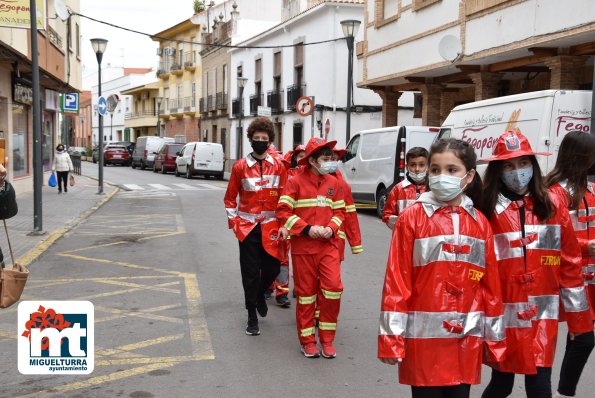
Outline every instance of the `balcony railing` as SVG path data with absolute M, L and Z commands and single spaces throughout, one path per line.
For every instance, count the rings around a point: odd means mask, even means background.
M 184 111 L 185 112 L 195 112 L 196 110 L 196 104 L 195 97 L 191 97 L 186 97 L 183 99 Z
M 250 96 L 250 113 L 252 116 L 256 116 L 258 111 L 258 106 L 263 106 L 264 104 L 264 95 L 262 94 L 255 94 Z
M 182 70 L 182 66 L 180 64 L 176 63 L 175 63 L 171 65 L 170 71 L 172 72 L 176 71 L 180 71 Z
M 125 120 L 147 117 L 157 116 L 157 114 L 156 110 L 152 111 L 148 111 L 130 112 L 125 114 Z M 163 110 L 160 112 L 163 113 Z
M 295 106 L 298 100 L 301 96 L 305 95 L 305 90 L 306 84 L 299 85 L 292 85 L 287 87 L 287 110 L 295 111 L 296 107 Z
M 267 106 L 271 108 L 271 113 L 276 114 L 283 113 L 284 110 L 283 105 L 283 94 L 284 94 L 283 90 L 278 91 L 272 90 L 267 93 Z
M 184 68 L 187 68 L 196 66 L 196 51 L 189 51 L 191 52 L 186 52 L 184 55 Z
M 207 110 L 206 106 L 207 102 L 206 98 L 202 97 L 199 100 L 199 109 L 200 113 L 206 113 L 207 111 Z
M 240 114 L 240 100 L 237 98 L 236 98 L 232 100 L 232 116 L 234 117 L 238 117 Z
M 170 113 L 178 113 L 182 107 L 182 100 L 178 98 L 172 98 L 174 99 L 170 99 L 169 106 Z
M 215 99 L 216 99 L 214 95 L 210 95 L 208 96 L 207 97 L 207 111 L 214 111 L 216 110 L 216 106 Z
M 227 108 L 227 93 L 221 92 L 220 92 L 216 94 L 216 108 L 219 110 L 226 110 Z
M 53 28 L 48 25 L 48 29 L 49 37 L 50 42 L 60 49 L 62 49 L 62 45 L 63 43 L 62 38 Z

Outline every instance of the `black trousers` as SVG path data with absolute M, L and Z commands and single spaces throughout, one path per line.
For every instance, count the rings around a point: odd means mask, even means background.
M 249 311 L 255 309 L 258 299 L 263 299 L 265 290 L 271 285 L 279 273 L 280 269 L 280 261 L 266 252 L 262 243 L 261 228 L 259 223 L 244 240 L 243 242 L 239 242 L 240 254 L 240 263 L 245 299 L 245 306 Z
M 447 386 L 425 387 L 420 387 L 412 386 L 412 398 L 469 398 L 470 394 L 470 384 L 461 384 L 454 386 Z
M 58 188 L 61 193 L 62 189 L 62 183 L 64 186 L 64 191 L 67 192 L 68 190 L 68 177 L 69 171 L 57 171 L 57 178 Z
M 558 387 L 558 392 L 564 395 L 573 396 L 576 394 L 576 388 L 585 365 L 595 345 L 595 341 L 593 332 L 577 335 L 573 341 L 567 335 L 566 348 L 560 372 L 560 379 Z
M 528 398 L 552 398 L 551 385 L 551 368 L 538 367 L 536 375 L 525 375 L 525 389 Z M 514 385 L 515 374 L 502 372 L 492 369 L 492 376 L 488 385 L 482 395 L 482 398 L 503 398 L 507 397 L 512 393 Z

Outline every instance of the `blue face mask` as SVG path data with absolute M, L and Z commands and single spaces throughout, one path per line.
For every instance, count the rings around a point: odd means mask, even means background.
M 338 162 L 336 161 L 329 161 L 327 162 L 323 162 L 321 163 L 319 168 L 317 168 L 320 174 L 323 175 L 332 173 L 336 172 L 336 171 L 338 167 Z

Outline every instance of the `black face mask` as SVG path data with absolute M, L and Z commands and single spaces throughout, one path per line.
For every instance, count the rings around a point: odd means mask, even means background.
M 251 141 L 251 146 L 254 151 L 257 155 L 261 155 L 265 153 L 268 148 L 269 143 L 265 141 Z
M 290 168 L 296 168 L 298 167 L 298 163 L 296 159 L 295 158 L 291 160 Z

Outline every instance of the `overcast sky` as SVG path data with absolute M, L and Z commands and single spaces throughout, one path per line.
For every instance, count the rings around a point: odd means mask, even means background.
M 157 33 L 181 22 L 191 17 L 193 13 L 193 0 L 80 0 L 81 14 L 117 25 L 151 34 Z M 114 66 L 137 67 L 156 67 L 158 60 L 156 54 L 157 43 L 152 41 L 149 37 L 125 31 L 89 20 L 85 18 L 81 18 L 83 77 L 97 72 L 97 61 L 89 40 L 96 37 L 104 38 L 108 40 L 107 48 L 101 65 L 106 67 L 108 63 Z

